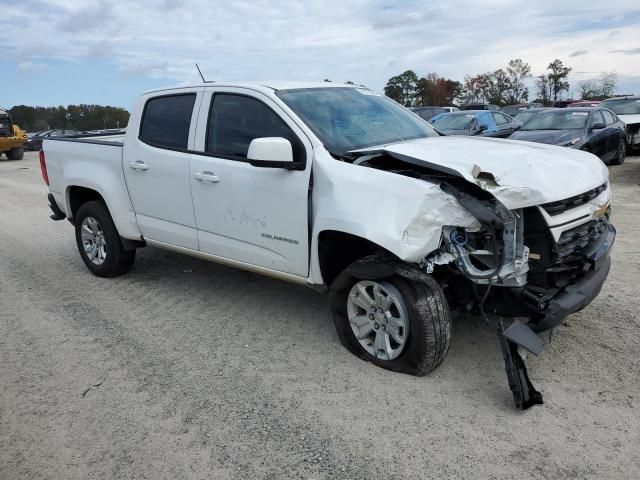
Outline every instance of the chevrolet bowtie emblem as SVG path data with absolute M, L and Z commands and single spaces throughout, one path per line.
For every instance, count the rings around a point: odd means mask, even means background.
M 608 204 L 603 204 L 595 210 L 593 214 L 594 218 L 601 218 L 605 216 L 607 212 L 608 208 Z

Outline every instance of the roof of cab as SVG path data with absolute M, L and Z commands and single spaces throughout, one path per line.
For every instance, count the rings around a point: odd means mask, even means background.
M 145 94 L 170 90 L 177 90 L 189 88 L 206 87 L 235 87 L 261 90 L 268 89 L 275 91 L 294 89 L 323 88 L 334 88 L 338 87 L 357 88 L 367 88 L 360 85 L 332 82 L 313 82 L 291 81 L 264 81 L 242 82 L 218 82 L 209 81 L 202 83 L 202 82 L 191 84 L 178 85 L 170 87 L 166 87 L 149 90 L 144 92 Z

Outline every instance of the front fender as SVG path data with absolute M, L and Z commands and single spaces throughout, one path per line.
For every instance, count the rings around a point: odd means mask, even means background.
M 323 283 L 319 267 L 318 242 L 320 233 L 326 230 L 333 230 L 361 237 L 382 247 L 404 261 L 411 263 L 417 263 L 440 246 L 442 227 L 448 225 L 468 227 L 479 227 L 478 222 L 454 197 L 442 191 L 437 184 L 393 173 L 330 159 L 326 162 L 315 163 L 314 187 L 312 200 L 313 218 L 310 279 L 312 283 Z

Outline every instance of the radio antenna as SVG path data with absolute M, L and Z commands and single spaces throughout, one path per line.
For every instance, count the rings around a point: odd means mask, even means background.
M 207 83 L 197 63 L 195 63 L 195 65 L 201 78 L 203 83 Z

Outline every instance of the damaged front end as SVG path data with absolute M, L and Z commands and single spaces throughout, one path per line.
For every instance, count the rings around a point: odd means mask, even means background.
M 388 151 L 378 151 L 358 160 L 359 164 L 417 178 L 438 186 L 447 197 L 452 198 L 477 221 L 471 223 L 442 225 L 439 247 L 420 260 L 420 266 L 440 283 L 450 303 L 480 314 L 498 334 L 509 384 L 517 407 L 523 409 L 543 403 L 542 395 L 533 386 L 528 376 L 524 358 L 526 352 L 539 355 L 552 330 L 568 315 L 585 307 L 597 296 L 608 274 L 610 262 L 609 254 L 616 232 L 609 222 L 608 212 L 588 221 L 583 217 L 570 224 L 578 223 L 556 239 L 551 232 L 552 226 L 541 216 L 544 205 L 510 209 L 490 193 L 493 187 L 498 187 L 494 176 L 475 167 L 473 174 L 477 181 L 473 183 L 447 168 Z M 609 187 L 605 184 L 583 198 L 592 200 Z M 575 208 L 575 198 L 571 196 L 570 208 Z

